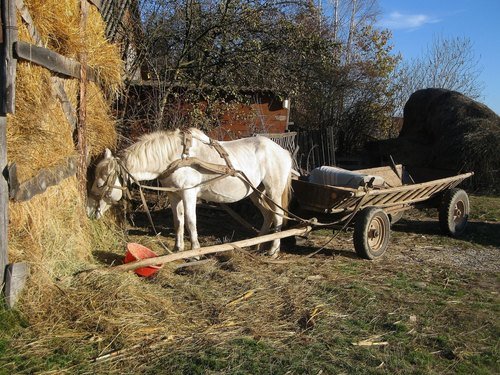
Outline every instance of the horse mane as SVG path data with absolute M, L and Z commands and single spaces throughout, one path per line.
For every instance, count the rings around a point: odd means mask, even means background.
M 121 157 L 128 169 L 132 171 L 157 169 L 161 170 L 166 168 L 172 161 L 180 157 L 180 148 L 182 144 L 181 130 L 177 129 L 172 131 L 157 131 L 150 133 L 141 136 L 138 141 L 122 151 Z
M 130 171 L 162 171 L 166 169 L 170 163 L 181 157 L 183 140 L 182 132 L 179 128 L 171 131 L 166 131 L 162 130 L 142 135 L 137 142 L 123 150 L 120 157 Z M 194 137 L 206 143 L 210 142 L 210 138 L 200 130 L 195 128 L 188 129 Z

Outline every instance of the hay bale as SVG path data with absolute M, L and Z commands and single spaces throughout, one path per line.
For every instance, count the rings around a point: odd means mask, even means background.
M 399 162 L 413 166 L 448 169 L 457 171 L 475 171 L 474 182 L 476 186 L 486 188 L 495 186 L 499 182 L 500 156 L 498 152 L 500 145 L 500 117 L 485 105 L 475 101 L 457 92 L 443 89 L 434 89 L 430 88 L 418 91 L 411 95 L 404 109 L 404 121 L 402 129 L 398 138 L 377 143 L 379 157 L 391 155 Z
M 9 261 L 14 262 L 26 262 L 30 264 L 31 275 L 19 308 L 27 316 L 35 334 L 42 332 L 36 329 L 46 317 L 54 314 L 54 323 L 61 317 L 54 311 L 54 306 L 60 306 L 62 311 L 67 311 L 73 301 L 56 302 L 60 297 L 60 288 L 56 286 L 57 281 L 70 277 L 76 271 L 89 266 L 93 261 L 92 252 L 96 247 L 110 251 L 109 247 L 123 242 L 123 232 L 110 226 L 95 230 L 96 225 L 88 220 L 84 211 L 84 200 L 79 191 L 77 177 L 72 177 L 25 202 L 9 202 Z M 99 83 L 89 83 L 87 97 L 87 143 L 91 155 L 98 155 L 107 147 L 114 148 L 117 139 L 116 124 L 111 111 L 111 94 L 121 87 L 123 66 L 118 48 L 107 41 L 104 35 L 104 23 L 97 9 L 90 6 L 86 33 L 80 33 L 80 2 L 76 0 L 25 0 L 25 4 L 42 39 L 44 46 L 68 57 L 75 58 L 86 52 L 88 64 L 98 70 Z M 54 167 L 76 153 L 73 131 L 53 90 L 51 71 L 20 59 L 17 66 L 16 113 L 8 116 L 7 139 L 7 154 L 9 163 L 17 163 L 18 177 L 21 183 L 37 175 L 40 169 Z M 65 90 L 73 107 L 77 109 L 79 84 L 78 80 L 68 78 L 63 80 Z M 18 15 L 19 39 L 34 44 L 26 26 Z

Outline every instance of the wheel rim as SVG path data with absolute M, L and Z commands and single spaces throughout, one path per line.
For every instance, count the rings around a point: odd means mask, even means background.
M 386 234 L 386 228 L 383 219 L 380 217 L 374 217 L 370 223 L 368 230 L 367 237 L 367 241 L 369 246 L 372 250 L 376 251 L 380 250 L 383 246 L 384 241 Z
M 459 201 L 455 204 L 453 212 L 453 220 L 456 225 L 457 225 L 461 224 L 464 220 L 465 216 L 465 204 L 463 201 Z

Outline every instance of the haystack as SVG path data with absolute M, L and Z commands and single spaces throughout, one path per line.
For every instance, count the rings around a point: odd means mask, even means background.
M 488 107 L 457 92 L 443 89 L 434 89 L 430 88 L 415 92 L 410 97 L 404 108 L 404 120 L 402 129 L 398 138 L 380 142 L 376 145 L 380 156 L 392 155 L 396 161 L 411 166 L 446 169 L 466 172 L 474 171 L 475 175 L 472 181 L 475 186 L 488 189 L 494 189 L 499 184 L 500 155 L 497 151 L 500 147 L 500 117 Z
M 74 343 L 79 339 L 87 338 L 93 332 L 100 332 L 103 343 L 116 342 L 116 335 L 127 325 L 130 329 L 130 338 L 136 333 L 153 325 L 138 317 L 150 310 L 155 320 L 165 320 L 167 315 L 174 318 L 176 314 L 171 314 L 171 302 L 154 296 L 150 286 L 137 280 L 134 275 L 96 273 L 86 276 L 77 272 L 95 266 L 93 252 L 115 252 L 125 248 L 123 231 L 111 220 L 95 223 L 88 220 L 85 213 L 84 204 L 76 177 L 70 177 L 26 202 L 9 202 L 9 262 L 27 262 L 30 267 L 30 276 L 17 307 L 28 321 L 29 327 L 19 338 L 18 345 L 20 351 L 33 349 L 50 350 L 54 338 Z M 25 4 L 42 39 L 43 46 L 75 60 L 84 52 L 87 56 L 88 65 L 98 71 L 98 83 L 89 83 L 87 90 L 87 147 L 91 157 L 100 155 L 106 147 L 115 148 L 117 139 L 116 126 L 111 110 L 113 95 L 121 88 L 123 67 L 118 48 L 105 39 L 105 25 L 97 8 L 90 5 L 86 32 L 80 32 L 80 0 L 24 0 Z M 77 154 L 73 131 L 53 90 L 53 74 L 44 68 L 19 59 L 17 69 L 16 112 L 8 117 L 7 148 L 9 163 L 16 163 L 19 182 L 24 182 L 34 177 L 43 168 L 50 168 L 61 164 L 69 157 Z M 79 80 L 59 77 L 62 81 L 70 103 L 76 109 L 78 105 Z M 34 44 L 26 26 L 18 14 L 19 40 Z

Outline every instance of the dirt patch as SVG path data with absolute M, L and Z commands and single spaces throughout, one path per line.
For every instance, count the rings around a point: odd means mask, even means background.
M 499 252 L 500 248 L 500 222 L 473 220 L 469 221 L 466 232 L 458 238 L 450 238 L 440 232 L 436 210 L 412 210 L 404 214 L 402 219 L 391 227 L 391 240 L 386 254 L 375 262 L 418 264 L 433 264 L 459 268 L 470 271 L 491 271 L 496 272 L 500 270 Z M 282 243 L 281 257 L 285 258 L 306 256 L 324 246 L 321 257 L 330 256 L 349 259 L 359 259 L 354 250 L 352 235 L 352 229 L 349 228 L 332 241 L 333 230 L 322 229 L 313 231 L 307 239 L 300 239 L 295 243 L 285 239 Z M 202 247 L 219 243 L 235 241 L 254 236 L 255 234 L 244 228 L 224 211 L 214 206 L 203 205 L 198 207 L 198 230 Z M 153 217 L 158 229 L 165 237 L 164 241 L 173 246 L 172 214 L 168 208 L 153 211 Z M 143 214 L 139 212 L 135 216 L 134 222 L 136 226 L 130 229 L 129 233 L 134 236 L 152 235 L 149 223 Z M 233 205 L 255 228 L 260 228 L 260 214 L 250 206 L 245 204 Z

